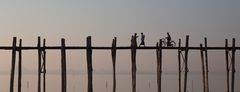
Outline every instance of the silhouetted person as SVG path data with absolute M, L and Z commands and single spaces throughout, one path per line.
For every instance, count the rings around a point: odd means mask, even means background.
M 137 33 L 134 33 L 135 40 L 136 39 L 138 38 Z
M 133 46 L 134 36 L 133 34 L 131 37 L 131 48 Z
M 171 41 L 171 37 L 168 31 L 167 33 L 167 38 L 166 36 L 167 42 L 167 46 L 172 46 Z
M 134 33 L 134 35 L 132 35 L 131 40 L 131 46 L 134 46 L 134 44 L 137 48 L 137 36 L 138 38 L 137 33 Z
M 142 32 L 141 34 L 141 42 L 139 46 L 139 47 L 143 45 L 145 48 L 145 36 Z

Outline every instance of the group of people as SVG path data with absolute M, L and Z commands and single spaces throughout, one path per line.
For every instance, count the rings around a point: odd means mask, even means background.
M 171 37 L 168 31 L 167 34 L 166 41 L 167 39 L 166 45 L 168 46 L 172 46 L 171 39 Z M 144 46 L 145 48 L 145 34 L 141 33 L 141 42 L 139 46 L 139 47 Z M 132 39 L 131 41 L 134 41 L 133 39 L 137 39 L 138 37 L 136 32 L 133 36 L 132 34 Z M 132 43 L 135 43 L 137 46 L 137 40 L 135 40 L 136 41 Z
M 145 46 L 145 36 L 142 32 L 141 34 L 141 42 L 139 46 L 140 47 L 141 46 Z M 132 34 L 131 42 L 132 40 L 132 43 L 135 43 L 137 46 L 137 39 L 138 37 L 136 32 L 133 36 Z M 133 40 L 134 39 L 136 40 Z M 133 42 L 133 41 L 134 41 L 135 42 Z M 132 45 L 133 45 L 133 44 L 132 44 Z

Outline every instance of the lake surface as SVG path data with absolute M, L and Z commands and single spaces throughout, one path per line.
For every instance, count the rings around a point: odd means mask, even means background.
M 157 92 L 157 75 L 155 74 L 137 74 L 137 92 Z M 68 75 L 67 76 L 67 91 L 70 92 L 87 92 L 87 75 L 85 74 L 70 74 Z M 112 75 L 110 74 L 94 74 L 93 77 L 93 82 L 94 92 L 112 92 Z M 209 73 L 210 92 L 225 92 L 226 86 L 226 77 L 225 73 Z M 162 91 L 165 92 L 177 92 L 178 90 L 178 74 L 176 73 L 163 73 L 162 80 Z M 202 77 L 201 73 L 191 73 L 190 71 L 188 79 L 188 91 L 191 92 L 202 92 L 203 87 L 202 86 Z M 129 74 L 117 74 L 117 89 L 116 87 L 117 92 L 131 92 L 131 75 Z M 22 91 L 25 92 L 37 92 L 37 75 L 27 74 L 29 75 L 23 75 L 22 86 Z M 47 92 L 61 92 L 61 76 L 56 74 L 48 74 L 47 77 Z M 9 75 L 3 74 L 1 75 L 0 76 L 0 92 L 8 92 L 9 90 Z M 240 88 L 236 86 L 240 85 L 240 74 L 236 72 L 235 88 L 236 92 L 240 92 Z M 17 75 L 15 78 L 15 91 L 17 91 Z

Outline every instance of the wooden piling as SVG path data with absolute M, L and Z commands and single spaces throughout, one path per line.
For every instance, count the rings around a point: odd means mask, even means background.
M 157 47 L 159 48 L 156 49 L 157 59 L 157 80 L 158 88 L 158 92 L 161 92 L 161 85 L 162 71 L 162 40 L 161 38 L 158 44 L 157 42 Z
M 160 92 L 160 76 L 159 78 L 160 74 L 160 62 L 159 51 L 160 47 L 158 41 L 156 44 L 157 49 L 156 50 L 157 64 L 157 82 L 158 92 Z
M 209 79 L 208 72 L 209 74 L 208 63 L 208 57 L 207 44 L 207 38 L 205 36 L 204 40 L 205 44 L 205 51 L 204 49 L 205 53 L 205 59 L 206 73 L 206 92 L 209 92 Z
M 178 53 L 178 76 L 179 74 L 178 79 L 178 86 L 179 92 L 181 92 L 181 51 L 183 50 L 180 49 L 181 45 L 181 39 L 179 39 L 179 44 L 178 48 L 179 46 Z
M 46 49 L 45 51 L 46 45 L 46 41 L 47 40 L 43 39 L 43 92 L 46 92 Z
M 42 53 L 41 46 L 41 39 L 42 38 L 38 37 L 38 45 L 37 43 L 38 51 L 38 92 L 41 92 L 41 51 Z
M 66 56 L 65 43 L 65 39 L 62 38 L 61 41 L 61 66 L 62 72 L 61 70 L 62 74 L 62 92 L 67 92 L 67 80 L 66 71 L 67 73 L 66 68 Z
M 226 92 L 230 92 L 229 89 L 230 89 L 229 80 L 229 55 L 228 57 L 229 53 L 229 49 L 225 49 L 226 65 Z M 228 48 L 228 39 L 225 39 L 225 47 Z
M 232 67 L 232 73 L 231 78 L 232 76 L 231 80 L 232 78 L 231 85 L 231 92 L 234 92 L 234 88 L 235 84 L 234 85 L 235 81 L 235 50 L 236 52 L 235 45 L 235 38 L 233 38 L 232 41 L 232 58 L 231 62 L 232 64 L 231 69 Z
M 19 50 L 18 48 L 19 56 L 19 64 L 18 69 L 19 67 L 18 72 L 18 92 L 21 92 L 21 89 L 22 85 L 21 87 L 22 83 L 22 49 L 21 51 L 22 43 L 22 39 L 20 39 L 19 42 Z
M 16 55 L 16 42 L 17 38 L 15 37 L 13 37 L 12 50 L 12 62 L 11 71 L 10 84 L 10 92 L 14 92 L 14 77 L 15 69 Z
M 185 52 L 185 68 L 184 77 L 185 75 L 184 80 L 184 92 L 187 92 L 187 84 L 188 70 L 188 53 L 189 39 L 189 35 L 187 35 L 186 38 Z
M 132 59 L 131 57 L 132 61 L 132 92 L 136 92 L 136 73 L 137 69 L 136 64 L 136 53 L 137 43 L 136 38 L 138 38 L 134 35 L 133 37 L 132 35 L 131 44 L 131 55 Z
M 87 64 L 88 78 L 88 92 L 93 92 L 93 88 L 92 77 L 92 70 L 93 72 L 92 63 L 92 49 L 91 40 L 91 36 L 88 36 L 87 39 Z
M 116 47 L 117 39 L 115 36 L 112 42 L 112 54 L 111 52 L 112 57 L 113 71 L 113 92 L 116 92 Z
M 204 56 L 203 50 L 202 46 L 203 48 L 202 44 L 200 44 L 200 48 L 201 48 L 200 52 L 201 58 L 202 67 L 202 71 L 203 83 L 203 92 L 206 92 L 206 87 L 205 84 L 206 86 L 205 79 L 206 81 L 205 76 L 205 69 Z
M 160 77 L 159 75 L 160 79 L 160 84 L 159 87 L 160 85 L 159 91 L 160 89 L 160 92 L 162 91 L 162 43 L 163 43 L 161 38 L 159 45 L 160 47 L 159 52 L 160 64 L 159 63 L 160 67 Z

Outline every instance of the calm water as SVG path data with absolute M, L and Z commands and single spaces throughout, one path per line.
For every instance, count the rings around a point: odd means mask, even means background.
M 138 74 L 137 77 L 137 92 L 157 92 L 157 85 L 156 78 L 157 80 L 156 74 Z M 78 74 L 80 75 L 69 75 L 67 76 L 68 80 L 68 84 L 67 88 L 68 92 L 87 92 L 87 75 L 83 74 L 84 75 Z M 94 74 L 93 80 L 94 82 L 94 92 L 111 92 L 112 90 L 112 75 L 110 74 Z M 224 92 L 226 87 L 225 87 L 226 82 L 225 77 L 226 79 L 225 73 L 210 73 L 209 77 L 210 87 L 210 91 L 213 92 Z M 164 73 L 162 78 L 163 78 L 162 84 L 163 92 L 177 92 L 178 90 L 178 75 L 175 73 Z M 202 92 L 202 77 L 201 73 L 189 73 L 188 84 L 188 88 L 189 92 Z M 117 92 L 131 92 L 131 75 L 129 74 L 118 74 L 117 77 Z M 22 91 L 25 92 L 37 92 L 37 75 L 23 75 Z M 60 90 L 61 84 L 60 80 L 61 77 L 57 75 L 52 74 L 50 75 L 51 74 L 47 75 L 47 92 L 61 92 Z M 8 92 L 9 90 L 9 75 L 1 75 L 0 78 L 0 92 Z M 236 85 L 235 91 L 240 92 L 240 88 L 236 86 L 240 85 L 240 75 L 238 72 L 236 75 L 235 85 Z M 17 81 L 15 81 L 15 88 L 17 88 Z

